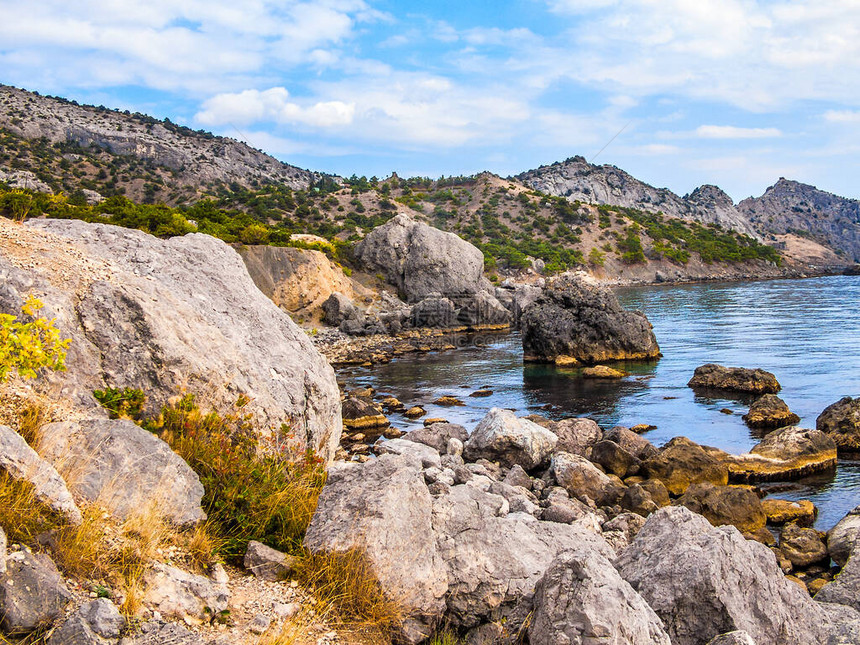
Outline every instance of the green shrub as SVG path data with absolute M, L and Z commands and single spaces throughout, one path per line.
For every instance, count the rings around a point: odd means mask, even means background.
M 108 387 L 103 390 L 96 390 L 92 393 L 98 402 L 109 411 L 111 419 L 123 418 L 136 420 L 140 418 L 142 413 L 146 397 L 142 390 L 128 387 L 120 389 Z

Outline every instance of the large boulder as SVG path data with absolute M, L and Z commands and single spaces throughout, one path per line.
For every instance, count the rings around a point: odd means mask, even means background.
M 546 571 L 536 587 L 534 601 L 534 613 L 528 629 L 530 642 L 545 645 L 569 645 L 573 643 L 611 643 L 615 645 L 670 645 L 670 640 L 659 617 L 618 573 L 609 560 L 587 548 L 577 547 L 558 556 Z
M 53 621 L 61 615 L 65 607 L 72 597 L 53 561 L 47 555 L 23 550 L 9 554 L 6 560 L 6 572 L 0 575 L 0 627 L 7 634 L 27 634 Z
M 383 225 L 374 229 L 356 246 L 354 254 L 357 262 L 370 273 L 381 272 L 387 281 L 396 287 L 404 299 L 411 303 L 417 302 L 430 295 L 455 296 L 475 295 L 481 290 L 481 281 L 483 274 L 483 255 L 479 249 L 452 233 L 444 232 L 417 221 L 405 213 L 400 213 Z
M 373 572 L 385 590 L 399 601 L 404 612 L 403 636 L 409 642 L 417 643 L 427 638 L 440 620 L 445 608 L 445 594 L 448 587 L 447 572 L 437 550 L 432 521 L 432 498 L 425 484 L 420 462 L 407 456 L 382 454 L 378 459 L 359 465 L 340 465 L 331 469 L 313 518 L 305 537 L 304 546 L 313 552 L 346 552 L 358 548 L 366 557 Z
M 411 307 L 411 326 L 418 328 L 450 328 L 456 325 L 457 312 L 454 303 L 449 298 L 436 294 L 424 298 Z
M 776 428 L 795 425 L 800 422 L 800 417 L 792 412 L 784 401 L 775 394 L 765 394 L 755 400 L 747 414 L 743 416 L 744 421 L 752 428 Z
M 606 431 L 603 436 L 603 439 L 616 443 L 639 460 L 643 460 L 651 457 L 655 455 L 659 452 L 655 446 L 649 441 L 630 429 L 622 426 L 615 426 Z
M 828 551 L 832 559 L 841 566 L 845 564 L 860 536 L 860 505 L 853 509 L 832 528 L 827 532 L 827 541 Z
M 254 285 L 240 256 L 230 246 L 208 235 L 194 234 L 162 240 L 136 230 L 72 220 L 33 220 L 23 227 L 0 222 L 16 242 L 15 248 L 0 244 L 0 312 L 17 314 L 26 295 L 36 291 L 45 305 L 44 314 L 57 319 L 57 326 L 72 339 L 65 372 L 48 374 L 36 384 L 53 396 L 71 400 L 79 406 L 99 409 L 91 392 L 109 386 L 140 388 L 147 394 L 147 412 L 158 413 L 162 405 L 182 390 L 196 393 L 201 406 L 230 411 L 242 394 L 252 402 L 244 408 L 261 428 L 278 430 L 286 423 L 299 449 L 311 448 L 327 460 L 332 459 L 340 439 L 340 398 L 333 370 L 301 329 Z
M 321 306 L 323 313 L 323 321 L 330 326 L 339 327 L 344 321 L 357 319 L 360 313 L 350 299 L 340 292 L 332 292 L 327 299 L 323 302 Z
M 661 480 L 671 494 L 682 495 L 689 485 L 696 483 L 710 483 L 716 485 L 726 485 L 728 481 L 728 469 L 725 463 L 726 454 L 712 448 L 700 445 L 684 437 L 676 437 L 671 440 L 655 455 L 642 463 L 640 469 L 645 476 Z
M 506 468 L 518 464 L 528 471 L 547 461 L 558 441 L 558 437 L 552 432 L 525 418 L 519 418 L 511 411 L 493 407 L 477 425 L 465 445 L 464 455 L 466 459 L 475 460 L 482 458 L 498 462 Z
M 780 645 L 786 643 L 805 645 L 826 643 L 832 626 L 825 610 L 815 603 L 804 590 L 784 577 L 771 550 L 757 542 L 745 540 L 737 529 L 731 526 L 714 527 L 704 518 L 681 506 L 663 508 L 651 515 L 630 546 L 624 550 L 615 563 L 621 575 L 639 593 L 662 620 L 674 645 L 698 645 L 731 630 L 746 630 L 757 645 Z
M 607 288 L 578 276 L 566 275 L 549 282 L 543 292 L 522 315 L 521 326 L 525 360 L 557 363 L 567 365 L 583 364 L 590 365 L 610 361 L 652 359 L 661 355 L 650 324 L 643 313 L 624 310 L 613 293 Z
M 97 503 L 124 520 L 152 504 L 163 517 L 178 527 L 193 525 L 207 518 L 201 507 L 204 489 L 197 475 L 164 441 L 128 420 L 89 419 L 78 421 L 47 424 L 41 430 L 43 455 L 64 477 L 73 491 L 88 502 Z
M 555 449 L 587 457 L 590 447 L 603 438 L 603 432 L 594 420 L 587 418 L 570 418 L 557 421 L 553 421 L 531 414 L 528 419 L 534 421 L 557 435 L 559 439 Z
M 13 479 L 27 482 L 32 488 L 35 498 L 60 517 L 74 524 L 81 524 L 82 515 L 63 479 L 52 465 L 43 459 L 28 445 L 24 439 L 9 427 L 0 425 L 0 470 Z
M 834 603 L 849 606 L 860 611 L 860 550 L 856 546 L 841 571 L 834 581 L 827 584 L 816 594 L 815 599 L 822 602 Z
M 849 455 L 860 453 L 860 398 L 845 397 L 827 407 L 819 416 L 816 421 L 816 428 L 830 436 L 836 444 L 839 452 Z
M 732 480 L 747 483 L 751 482 L 792 479 L 835 468 L 837 461 L 837 448 L 830 436 L 818 430 L 805 429 L 794 426 L 789 426 L 770 433 L 748 453 L 728 459 L 729 474 Z
M 768 393 L 775 394 L 779 392 L 781 387 L 773 374 L 764 370 L 734 367 L 727 367 L 716 364 L 705 364 L 695 369 L 693 378 L 688 382 L 688 386 L 695 389 L 712 389 L 746 393 L 763 394 Z
M 714 526 L 733 525 L 743 533 L 753 534 L 764 528 L 767 520 L 759 496 L 749 488 L 738 486 L 717 486 L 707 483 L 700 483 L 689 486 L 684 494 L 676 502 L 703 516 Z

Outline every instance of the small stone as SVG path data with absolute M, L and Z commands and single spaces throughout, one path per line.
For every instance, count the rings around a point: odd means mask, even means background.
M 448 395 L 445 395 L 432 402 L 437 405 L 449 407 L 458 406 L 465 406 L 465 403 L 456 397 Z
M 297 602 L 293 602 L 289 603 L 275 603 L 273 606 L 273 611 L 278 620 L 288 620 L 298 614 L 301 609 L 301 605 Z
M 621 379 L 628 375 L 628 373 L 623 371 L 617 370 L 604 365 L 596 365 L 598 366 L 584 368 L 582 372 L 583 378 L 590 379 Z
M 630 427 L 630 430 L 638 434 L 641 434 L 645 432 L 657 429 L 656 425 L 641 423 L 643 424 L 637 424 Z
M 258 578 L 269 581 L 277 581 L 285 579 L 292 569 L 294 558 L 256 541 L 250 541 L 244 559 L 244 566 Z
M 207 573 L 210 579 L 217 584 L 225 584 L 229 583 L 229 577 L 222 563 L 218 562 L 211 565 L 210 566 Z
M 426 411 L 420 406 L 415 406 L 408 409 L 404 414 L 407 418 L 414 419 L 420 418 L 420 417 L 425 415 Z
M 431 417 L 433 418 L 427 418 L 422 422 L 425 427 L 438 423 L 449 423 L 445 418 Z
M 257 614 L 250 623 L 249 629 L 252 633 L 260 635 L 266 632 L 271 625 L 272 619 L 263 614 Z
M 469 395 L 471 397 L 487 397 L 491 396 L 494 392 L 488 389 L 482 389 L 474 392 Z

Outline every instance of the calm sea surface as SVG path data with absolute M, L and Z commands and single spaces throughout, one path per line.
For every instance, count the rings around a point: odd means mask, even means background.
M 699 398 L 686 385 L 696 367 L 707 362 L 766 369 L 776 375 L 783 388 L 780 394 L 806 427 L 815 427 L 815 419 L 825 407 L 845 395 L 860 396 L 860 276 L 836 276 L 827 278 L 619 289 L 617 293 L 623 305 L 647 313 L 664 356 L 658 362 L 626 364 L 631 376 L 615 383 L 581 380 L 577 370 L 523 364 L 520 336 L 515 335 L 457 339 L 466 346 L 454 351 L 399 359 L 386 365 L 342 371 L 338 376 L 349 388 L 367 384 L 410 405 L 422 404 L 432 416 L 463 424 L 470 430 L 490 407 L 512 408 L 520 415 L 535 413 L 554 418 L 588 415 L 604 427 L 648 423 L 658 427 L 644 435 L 658 446 L 678 435 L 737 454 L 747 451 L 760 440 L 740 419 L 749 408 L 749 398 Z M 811 499 L 819 508 L 818 529 L 828 529 L 860 502 L 860 462 L 840 461 L 836 474 L 803 480 L 774 495 L 785 499 Z M 431 403 L 444 393 L 461 397 L 466 407 L 442 408 Z M 422 424 L 391 414 L 392 425 L 409 430 Z M 492 389 L 492 397 L 471 399 L 468 394 L 480 388 Z

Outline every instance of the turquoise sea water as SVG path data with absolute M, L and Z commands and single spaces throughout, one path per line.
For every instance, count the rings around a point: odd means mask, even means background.
M 616 291 L 623 305 L 644 311 L 651 321 L 664 357 L 657 362 L 625 364 L 631 376 L 621 381 L 605 382 L 581 380 L 578 371 L 524 363 L 518 334 L 459 339 L 460 349 L 443 353 L 404 357 L 385 365 L 350 370 L 339 373 L 348 388 L 370 384 L 380 392 L 394 395 L 408 405 L 423 404 L 432 417 L 443 417 L 471 429 L 490 407 L 513 408 L 521 415 L 536 413 L 550 417 L 589 416 L 605 427 L 649 423 L 658 427 L 644 435 L 658 446 L 678 435 L 734 453 L 746 452 L 761 438 L 741 421 L 751 400 L 740 398 L 701 398 L 685 385 L 696 367 L 710 361 L 732 366 L 759 367 L 775 373 L 783 388 L 780 395 L 800 418 L 802 427 L 815 427 L 815 419 L 825 407 L 845 395 L 860 396 L 860 276 L 835 276 L 811 279 L 628 288 Z M 818 528 L 827 529 L 860 502 L 860 462 L 841 461 L 835 475 L 811 478 L 781 488 L 775 496 L 788 499 L 811 498 L 819 508 Z M 431 402 L 445 393 L 460 397 L 467 405 L 455 408 L 434 406 Z M 421 425 L 399 415 L 391 415 L 392 424 L 405 430 Z M 471 399 L 468 394 L 480 388 L 492 389 L 492 397 Z

